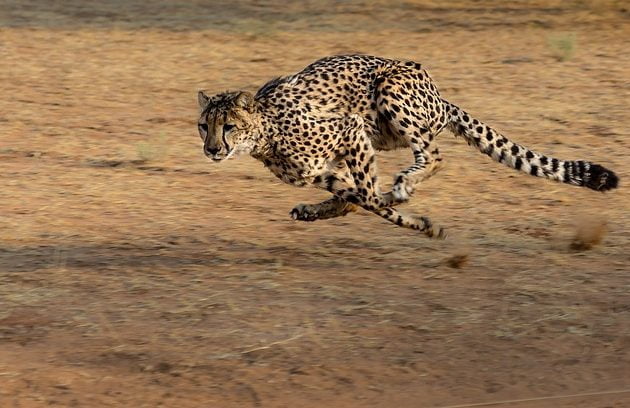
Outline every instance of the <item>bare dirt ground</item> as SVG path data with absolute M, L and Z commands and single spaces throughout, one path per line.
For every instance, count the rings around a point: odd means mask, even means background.
M 408 1 L 404 2 L 266 1 L 0 1 L 0 407 L 76 406 L 81 407 L 445 407 L 524 399 L 499 405 L 521 408 L 541 407 L 622 408 L 630 405 L 630 388 L 630 194 L 625 186 L 629 179 L 630 13 L 622 1 Z M 215 166 L 204 158 L 197 132 L 196 90 L 255 89 L 273 76 L 291 73 L 323 55 L 358 52 L 422 61 L 440 86 L 443 96 L 525 145 L 561 158 L 587 158 L 617 170 L 622 188 L 607 195 L 529 177 L 500 166 L 444 132 L 440 138 L 448 167 L 421 187 L 405 210 L 429 216 L 449 229 L 450 239 L 440 243 L 363 213 L 328 221 L 298 224 L 287 216 L 293 205 L 326 198 L 322 192 L 283 185 L 249 156 Z M 410 161 L 409 151 L 381 155 L 380 172 L 388 176 Z M 591 250 L 570 249 L 577 233 L 602 237 Z

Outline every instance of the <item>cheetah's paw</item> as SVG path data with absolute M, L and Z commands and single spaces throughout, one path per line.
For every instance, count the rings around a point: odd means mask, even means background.
M 396 182 L 392 188 L 392 193 L 393 197 L 397 202 L 402 203 L 407 202 L 410 198 L 414 191 L 414 186 L 406 182 L 408 181 L 400 176 L 396 179 Z
M 319 214 L 317 210 L 313 205 L 305 204 L 299 204 L 290 211 L 290 215 L 293 220 L 310 222 L 315 221 L 319 219 Z
M 445 229 L 439 226 L 433 224 L 429 218 L 422 216 L 417 217 L 417 224 L 412 228 L 421 230 L 423 232 L 430 238 L 441 240 L 445 240 L 448 235 Z

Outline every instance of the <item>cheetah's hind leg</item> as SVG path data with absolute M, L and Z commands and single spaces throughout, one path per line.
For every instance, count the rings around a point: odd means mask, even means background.
M 420 231 L 431 238 L 442 239 L 446 238 L 446 232 L 441 228 L 435 225 L 426 217 L 405 214 L 389 206 L 380 189 L 377 176 L 375 154 L 372 145 L 360 126 L 353 127 L 349 122 L 344 139 L 345 165 L 343 172 L 340 168 L 336 173 L 320 178 L 319 186 L 327 189 L 345 202 L 349 202 L 375 214 L 399 226 Z M 354 124 L 361 125 L 361 121 Z
M 400 212 L 392 208 L 383 208 L 374 212 L 377 213 L 376 214 L 389 221 L 399 226 L 416 230 L 423 232 L 427 237 L 442 240 L 447 239 L 447 233 L 445 229 L 439 226 L 433 224 L 429 218 L 424 216 L 408 215 Z
M 333 218 L 346 215 L 349 213 L 357 210 L 357 206 L 345 201 L 339 197 L 334 197 L 317 204 L 299 204 L 292 209 L 290 213 L 291 217 L 295 220 L 304 221 L 313 221 Z
M 431 152 L 428 162 L 422 171 L 412 171 L 404 170 L 397 174 L 394 178 L 395 183 L 390 191 L 383 194 L 385 201 L 390 208 L 407 202 L 413 193 L 417 185 L 431 177 L 444 168 L 444 162 L 436 146 Z

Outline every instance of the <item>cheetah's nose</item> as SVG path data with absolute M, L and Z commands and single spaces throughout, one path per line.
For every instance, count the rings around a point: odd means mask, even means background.
M 215 155 L 221 150 L 220 147 L 213 148 L 209 147 L 206 148 L 206 153 L 213 156 Z

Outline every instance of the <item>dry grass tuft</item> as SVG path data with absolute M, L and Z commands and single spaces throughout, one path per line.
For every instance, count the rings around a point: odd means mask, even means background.
M 577 251 L 583 251 L 591 249 L 594 246 L 600 244 L 607 231 L 607 224 L 605 220 L 600 218 L 587 218 L 577 225 L 576 233 L 570 244 L 570 249 Z
M 553 55 L 556 60 L 560 62 L 564 62 L 570 60 L 573 56 L 575 52 L 576 48 L 576 37 L 574 33 L 565 33 L 563 34 L 557 34 L 552 36 L 548 39 L 548 43 Z
M 445 260 L 446 265 L 447 265 L 452 268 L 459 269 L 463 267 L 468 263 L 469 259 L 469 257 L 467 253 L 459 253 L 449 257 Z

